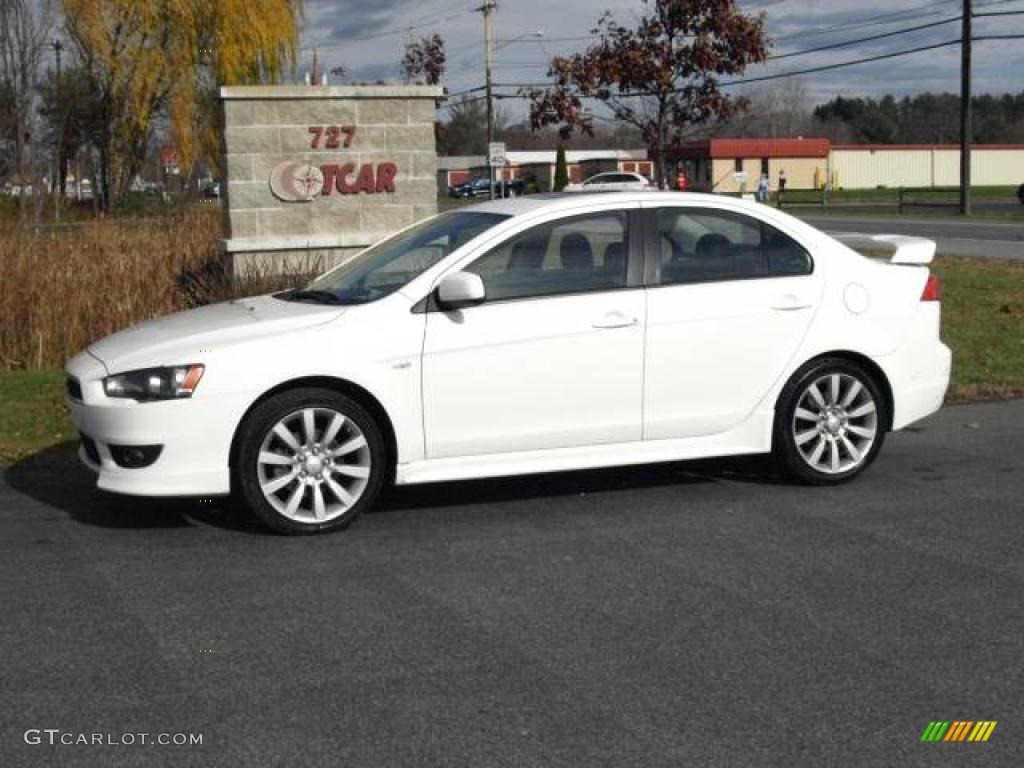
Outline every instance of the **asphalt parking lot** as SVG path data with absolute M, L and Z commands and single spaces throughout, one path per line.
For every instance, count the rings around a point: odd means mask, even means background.
M 0 765 L 373 766 L 1020 766 L 1024 752 L 1024 402 L 953 407 L 890 440 L 873 470 L 853 485 L 835 489 L 802 488 L 783 483 L 761 460 L 737 459 L 401 490 L 345 533 L 297 540 L 268 535 L 235 512 L 196 501 L 149 502 L 98 495 L 87 473 L 53 454 L 6 467 L 0 487 L 0 688 Z M 61 734 L 202 733 L 202 746 L 25 744 L 28 729 L 59 729 Z M 996 720 L 989 742 L 922 744 L 919 737 L 932 720 Z

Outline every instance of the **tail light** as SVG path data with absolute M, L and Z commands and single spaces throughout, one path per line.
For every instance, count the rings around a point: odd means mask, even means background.
M 929 273 L 921 298 L 921 302 L 932 301 L 941 301 L 939 281 L 935 274 Z

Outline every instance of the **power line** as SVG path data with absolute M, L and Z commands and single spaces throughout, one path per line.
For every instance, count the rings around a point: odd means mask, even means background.
M 722 88 L 786 78 L 849 67 L 862 64 L 876 62 L 961 44 L 960 37 L 945 42 L 921 46 L 909 49 L 852 60 L 774 74 L 726 81 L 719 84 Z M 642 91 L 620 93 L 616 95 L 623 98 L 633 98 L 679 93 L 685 89 L 677 88 L 662 92 L 654 91 Z M 495 83 L 494 88 L 536 88 L 551 87 L 552 83 Z M 499 98 L 515 98 L 503 93 Z M 582 98 L 597 98 L 593 96 L 582 96 Z
M 943 25 L 962 20 L 962 15 L 950 18 L 893 31 L 825 45 L 799 51 L 768 56 L 769 61 L 796 57 L 819 52 L 837 49 L 857 44 L 879 40 L 902 35 Z
M 410 20 L 410 24 L 417 24 L 435 19 L 440 15 L 444 15 L 457 10 L 466 10 L 466 0 L 458 0 L 458 2 L 444 6 L 444 7 L 428 14 Z
M 526 43 L 531 42 L 535 43 L 548 42 L 571 42 L 598 39 L 601 35 L 592 35 L 559 37 L 545 37 L 542 39 L 517 39 L 499 40 L 499 42 L 505 45 L 517 43 Z
M 954 3 L 959 4 L 962 0 L 940 0 L 940 2 L 927 4 L 882 15 L 869 17 L 853 22 L 797 32 L 777 38 L 778 41 L 819 35 L 832 32 L 845 31 L 864 28 L 920 18 L 924 18 L 947 12 L 946 10 L 940 10 L 938 6 L 949 5 Z
M 475 10 L 471 9 L 449 14 L 437 16 L 421 22 L 399 28 L 394 28 L 370 35 L 341 39 L 318 44 L 303 45 L 300 50 L 325 49 L 334 48 L 349 44 L 366 42 L 391 36 L 406 34 L 419 29 L 430 27 L 442 22 L 450 21 L 475 12 Z M 460 2 L 457 6 L 452 7 L 464 7 L 464 3 Z
M 962 16 L 951 17 L 951 18 L 884 33 L 848 40 L 787 53 L 767 56 L 767 60 L 777 60 L 796 57 L 825 51 L 834 50 L 853 45 L 894 37 L 944 25 L 962 20 Z M 532 68 L 549 65 L 550 62 L 515 62 L 498 65 L 506 69 L 523 68 Z M 1023 11 L 1007 12 L 998 15 L 1024 14 L 1024 10 Z M 984 14 L 975 14 L 976 17 Z
M 446 98 L 451 99 L 461 96 L 485 90 L 487 86 L 478 86 L 471 88 L 462 90 L 452 93 L 447 94 Z
M 944 25 L 962 20 L 962 16 L 958 15 L 949 18 L 892 31 L 829 44 L 798 51 L 768 56 L 767 60 L 778 60 L 806 55 L 894 37 Z M 880 23 L 895 23 L 897 16 L 905 16 L 909 13 L 927 8 L 932 10 L 927 15 L 934 15 L 936 10 L 934 5 L 927 5 L 877 17 L 872 20 L 848 25 L 841 25 L 800 34 L 802 36 L 813 35 L 827 31 L 837 31 L 844 28 L 850 29 L 876 25 Z M 550 61 L 533 63 L 517 62 L 501 65 L 505 69 L 526 69 L 550 65 Z M 563 40 L 568 41 L 591 40 L 601 36 L 590 35 L 577 37 L 553 38 L 544 38 L 548 42 Z M 1024 11 L 1009 11 L 978 14 L 974 16 L 995 15 L 1015 15 Z M 1020 0 L 998 0 L 987 5 L 995 5 Z M 536 42 L 538 41 L 519 40 L 507 42 Z M 959 0 L 944 0 L 941 5 Z

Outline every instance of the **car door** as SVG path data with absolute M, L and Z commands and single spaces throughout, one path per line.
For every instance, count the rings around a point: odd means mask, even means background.
M 594 192 L 606 190 L 609 178 L 609 174 L 599 174 L 584 182 L 583 187 L 584 191 Z
M 531 227 L 483 253 L 464 268 L 481 276 L 488 296 L 482 304 L 456 311 L 428 311 L 423 360 L 423 391 L 425 446 L 428 459 L 585 446 L 641 440 L 642 428 L 643 323 L 645 299 L 639 231 L 629 225 L 636 215 L 619 209 L 551 220 Z
M 789 235 L 755 217 L 725 210 L 687 206 L 659 206 L 646 212 L 649 290 L 645 363 L 644 439 L 688 438 L 725 432 L 746 419 L 787 367 L 809 327 L 822 296 L 823 281 L 807 249 Z

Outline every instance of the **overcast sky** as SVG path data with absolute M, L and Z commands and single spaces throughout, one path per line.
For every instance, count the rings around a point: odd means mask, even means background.
M 304 70 L 308 69 L 312 46 L 317 46 L 325 68 L 344 66 L 351 81 L 397 80 L 404 43 L 411 38 L 438 32 L 444 38 L 448 53 L 448 70 L 444 83 L 453 93 L 483 84 L 483 24 L 481 14 L 472 11 L 481 1 L 459 0 L 306 0 L 306 16 L 302 38 Z M 768 35 L 774 40 L 772 54 L 783 54 L 953 18 L 961 11 L 961 0 L 759 0 L 739 3 L 746 12 L 765 12 Z M 499 44 L 495 77 L 497 83 L 542 82 L 550 57 L 586 48 L 587 37 L 601 13 L 607 8 L 620 23 L 630 25 L 644 9 L 641 0 L 500 0 L 494 26 L 499 42 L 526 35 L 517 42 Z M 895 94 L 899 96 L 924 91 L 959 91 L 960 46 L 952 46 L 899 58 L 800 77 L 816 102 L 844 96 Z M 961 23 L 953 21 L 925 30 L 828 51 L 782 59 L 748 70 L 746 77 L 805 69 L 957 39 Z M 1024 91 L 1024 40 L 980 42 L 975 45 L 975 91 L 996 93 Z M 1024 14 L 1017 16 L 975 20 L 975 35 L 1024 33 Z M 1024 10 L 1024 0 L 975 0 L 975 12 Z

